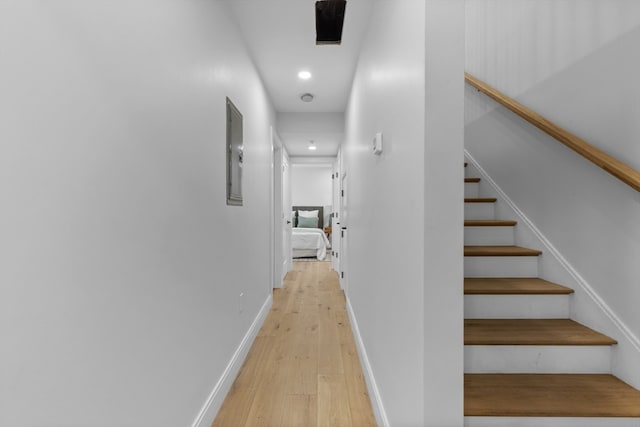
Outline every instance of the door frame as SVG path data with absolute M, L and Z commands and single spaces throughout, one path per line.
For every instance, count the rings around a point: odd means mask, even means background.
M 291 213 L 292 211 L 291 160 L 285 147 L 283 145 L 282 152 L 282 219 L 281 224 L 283 239 L 282 251 L 283 255 L 282 270 L 282 281 L 284 277 L 293 267 L 292 250 L 291 237 L 292 233 L 293 221 Z
M 282 257 L 283 250 L 282 245 L 282 227 L 281 227 L 283 215 L 282 206 L 282 154 L 283 146 L 273 126 L 271 126 L 271 151 L 272 155 L 271 162 L 270 193 L 270 230 L 271 252 L 270 288 L 280 288 L 282 285 L 282 266 L 283 262 Z
M 287 184 L 285 174 L 290 172 L 290 162 L 288 154 L 276 130 L 271 125 L 271 167 L 270 190 L 270 233 L 271 251 L 270 284 L 271 288 L 282 288 L 284 278 L 292 266 L 290 244 L 287 257 L 284 253 L 286 240 L 284 236 L 288 233 L 288 240 L 290 243 L 291 225 L 291 208 L 285 208 L 285 192 L 289 193 L 288 201 L 291 205 L 290 191 L 291 193 L 290 176 Z M 285 170 L 285 164 L 289 164 L 289 170 Z

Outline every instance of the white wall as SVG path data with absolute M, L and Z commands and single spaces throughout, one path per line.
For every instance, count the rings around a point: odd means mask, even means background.
M 568 0 L 560 2 L 539 2 L 524 0 L 467 0 L 467 70 L 592 143 L 640 170 L 640 123 L 637 119 L 640 109 L 640 84 L 635 76 L 640 64 L 637 46 L 640 41 L 640 4 L 632 0 Z M 630 333 L 626 338 L 592 313 L 592 301 L 582 293 L 576 296 L 574 317 L 619 338 L 640 343 L 640 313 L 637 309 L 640 293 L 638 285 L 640 250 L 640 198 L 637 192 L 542 133 L 496 105 L 474 90 L 466 88 L 466 147 L 469 152 L 567 260 L 577 272 L 628 329 Z M 617 354 L 614 358 L 614 371 L 640 387 L 640 374 L 635 366 L 629 372 Z
M 291 172 L 292 206 L 323 206 L 325 215 L 324 224 L 329 225 L 329 217 L 331 213 L 331 208 L 333 204 L 333 184 L 332 180 L 333 164 L 300 164 L 292 163 Z
M 450 427 L 463 425 L 463 299 L 463 272 L 464 172 L 463 164 L 464 130 L 464 0 L 426 0 L 426 48 L 424 182 L 425 242 L 424 265 L 424 338 L 425 394 L 424 399 L 425 427 Z
M 637 43 L 640 38 L 640 3 L 633 0 L 565 0 L 560 2 L 521 0 L 466 0 L 467 18 L 467 70 L 478 77 L 615 156 L 640 170 L 640 146 L 637 142 L 640 125 L 635 119 L 640 111 L 640 85 L 636 78 L 636 71 L 640 65 L 640 56 L 635 54 Z M 476 114 L 471 114 L 468 120 L 475 120 Z
M 0 216 L 0 337 L 0 423 L 3 427 L 68 426 L 187 426 L 192 424 L 269 293 L 269 227 L 255 219 L 255 212 L 268 212 L 270 161 L 269 127 L 275 116 L 260 80 L 231 21 L 224 2 L 145 0 L 110 2 L 8 0 L 0 3 L 0 193 L 2 197 Z M 244 207 L 225 206 L 225 99 L 228 95 L 244 115 L 245 154 Z M 244 291 L 243 312 L 239 314 L 239 293 Z
M 422 265 L 424 221 L 423 169 L 424 137 L 424 4 L 408 0 L 376 2 L 373 8 L 370 27 L 365 37 L 357 67 L 346 115 L 345 141 L 342 148 L 344 157 L 343 172 L 348 174 L 348 272 L 348 297 L 353 309 L 390 424 L 395 425 L 422 425 L 423 383 L 423 335 L 422 290 L 423 270 Z M 371 154 L 371 140 L 377 132 L 383 132 L 385 152 L 379 157 Z
M 348 217 L 348 287 L 347 292 L 389 425 L 400 426 L 462 426 L 462 275 L 462 48 L 462 2 L 446 0 L 396 0 L 375 2 L 369 27 L 358 63 L 346 116 L 346 132 L 343 147 L 343 174 L 347 173 Z M 425 266 L 425 256 L 434 252 L 430 246 L 452 237 L 437 260 L 445 265 L 433 270 L 431 259 Z M 384 151 L 379 157 L 371 153 L 371 141 L 376 132 L 382 132 Z M 453 193 L 442 197 L 442 204 L 427 199 L 436 189 L 427 179 L 440 183 L 437 194 Z M 437 328 L 452 334 L 442 342 L 425 341 L 438 335 Z M 448 25 L 459 34 L 450 44 Z M 437 220 L 448 216 L 437 231 L 433 228 Z M 449 305 L 436 304 L 439 292 Z M 442 135 L 442 130 L 451 127 L 453 134 Z M 449 54 L 444 54 L 449 44 L 453 47 Z M 458 100 L 449 103 L 449 95 Z M 385 414 L 377 414 L 381 423 Z M 438 369 L 446 380 L 435 373 Z M 426 20 L 427 13 L 435 14 Z

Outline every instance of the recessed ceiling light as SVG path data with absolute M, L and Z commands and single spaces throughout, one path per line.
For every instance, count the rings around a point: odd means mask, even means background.
M 306 94 L 301 95 L 300 99 L 304 102 L 309 102 L 313 101 L 314 97 L 313 95 L 309 93 L 304 93 Z
M 309 71 L 303 70 L 298 73 L 298 77 L 303 80 L 307 80 L 311 78 L 312 76 L 312 75 Z

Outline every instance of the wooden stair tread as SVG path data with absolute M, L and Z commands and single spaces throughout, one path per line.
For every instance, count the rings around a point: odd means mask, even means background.
M 475 227 L 482 226 L 515 226 L 518 222 L 514 220 L 464 220 L 464 226 L 477 226 Z
M 495 198 L 488 198 L 484 197 L 486 198 L 465 198 L 464 201 L 466 203 L 494 203 L 498 200 Z
M 464 319 L 464 345 L 612 345 L 618 343 L 611 338 L 574 321 L 569 319 Z
M 481 178 L 465 178 L 464 181 L 466 183 L 477 183 L 481 181 Z
M 538 278 L 464 278 L 464 294 L 469 295 L 545 295 L 570 294 L 575 291 L 567 287 Z
M 464 416 L 551 417 L 640 417 L 640 392 L 612 375 L 604 374 L 464 374 Z
M 543 253 L 538 250 L 516 246 L 508 245 L 506 246 L 464 246 L 464 256 L 538 256 Z

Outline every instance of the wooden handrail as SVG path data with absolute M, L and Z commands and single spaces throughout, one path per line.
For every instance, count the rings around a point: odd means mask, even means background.
M 532 110 L 487 84 L 481 81 L 468 73 L 465 73 L 465 81 L 494 100 L 540 129 L 628 185 L 640 192 L 640 172 L 615 158 L 568 131 L 551 122 Z

